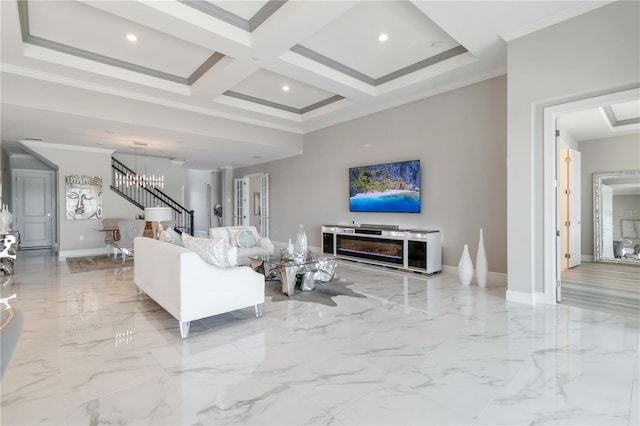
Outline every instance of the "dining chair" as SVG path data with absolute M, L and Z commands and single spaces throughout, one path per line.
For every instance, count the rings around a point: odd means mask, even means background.
M 114 247 L 118 249 L 122 254 L 123 264 L 126 262 L 126 256 L 133 256 L 134 239 L 137 237 L 142 237 L 146 226 L 146 220 L 135 219 L 133 220 L 121 220 L 118 225 L 120 236 L 120 240 L 114 242 Z
M 103 218 L 102 223 L 103 223 L 104 241 L 107 248 L 107 256 L 110 257 L 112 251 L 111 249 L 114 244 L 114 242 L 119 240 L 120 238 L 118 234 L 118 226 L 120 221 L 126 219 L 122 218 Z

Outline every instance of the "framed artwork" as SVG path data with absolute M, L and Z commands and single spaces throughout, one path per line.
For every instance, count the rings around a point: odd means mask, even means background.
M 260 192 L 254 192 L 254 215 L 260 215 Z
M 636 239 L 640 239 L 640 220 L 622 219 L 621 222 L 621 235 L 623 238 Z
M 65 175 L 66 187 L 65 197 L 66 203 L 66 219 L 76 220 L 81 219 L 102 219 L 102 177 L 93 176 Z

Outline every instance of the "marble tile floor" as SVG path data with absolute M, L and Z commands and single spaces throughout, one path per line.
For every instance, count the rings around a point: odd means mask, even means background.
M 337 307 L 291 301 L 265 303 L 264 316 L 256 319 L 251 308 L 192 323 L 190 339 L 181 340 L 176 321 L 150 299 L 138 300 L 132 269 L 70 274 L 65 263 L 52 256 L 25 253 L 16 264 L 16 275 L 2 282 L 2 297 L 17 293 L 13 306 L 23 311 L 25 320 L 23 333 L 1 383 L 0 424 L 96 425 L 100 424 L 223 425 L 496 425 L 500 424 L 633 425 L 640 424 L 640 367 L 639 344 L 640 320 L 563 305 L 530 306 L 505 302 L 505 284 L 489 282 L 489 289 L 459 286 L 456 274 L 444 273 L 430 277 L 340 261 L 337 278 L 354 284 L 349 288 L 366 295 L 366 299 L 339 297 Z

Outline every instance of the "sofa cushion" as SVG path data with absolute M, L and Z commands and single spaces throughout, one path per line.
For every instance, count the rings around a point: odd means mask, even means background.
M 237 247 L 232 247 L 226 240 L 219 238 L 215 239 L 207 238 L 195 238 L 183 232 L 182 237 L 184 247 L 195 252 L 206 262 L 212 265 L 222 268 L 227 268 L 237 266 Z
M 209 228 L 209 238 L 216 239 L 222 239 L 230 243 L 228 231 L 226 227 L 219 227 L 215 228 Z M 234 246 L 235 244 L 235 240 L 233 240 L 234 242 Z
M 239 232 L 236 239 L 237 246 L 241 248 L 250 248 L 256 246 L 256 239 L 253 233 L 248 229 L 244 229 Z
M 165 230 L 161 231 L 159 239 L 162 241 L 181 246 L 183 246 L 181 235 L 176 232 L 173 228 L 170 227 Z

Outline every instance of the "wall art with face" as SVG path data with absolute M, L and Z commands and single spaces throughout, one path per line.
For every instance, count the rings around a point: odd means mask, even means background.
M 102 219 L 102 177 L 90 176 L 66 175 L 66 219 Z

